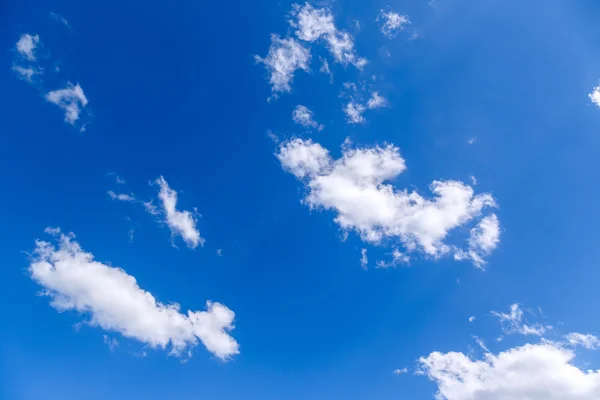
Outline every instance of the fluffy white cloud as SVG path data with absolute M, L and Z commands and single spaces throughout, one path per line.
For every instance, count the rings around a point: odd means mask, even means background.
M 270 82 L 273 93 L 282 92 L 290 92 L 294 74 L 297 69 L 301 69 L 307 72 L 310 71 L 309 64 L 311 57 L 310 50 L 303 46 L 293 38 L 287 38 L 283 39 L 274 33 L 271 37 L 271 43 L 268 54 L 265 58 L 255 56 L 256 61 L 264 64 L 270 74 Z
M 443 242 L 450 231 L 479 217 L 484 207 L 496 207 L 496 202 L 490 194 L 475 195 L 471 187 L 459 181 L 435 181 L 429 186 L 435 197 L 428 199 L 415 192 L 400 191 L 385 182 L 398 176 L 406 167 L 397 147 L 390 145 L 384 147 L 360 148 L 351 149 L 349 145 L 343 147 L 342 156 L 336 160 L 332 159 L 325 148 L 309 140 L 295 139 L 281 144 L 277 155 L 283 168 L 304 181 L 308 192 L 303 202 L 311 208 L 333 210 L 337 214 L 335 220 L 344 231 L 355 230 L 366 242 L 377 243 L 386 238 L 399 240 L 408 252 L 419 250 L 429 256 L 437 257 L 450 252 L 450 247 Z
M 40 41 L 38 35 L 23 34 L 20 38 L 16 44 L 16 49 L 20 55 L 29 61 L 36 61 L 35 51 Z
M 366 109 L 364 105 L 357 103 L 353 101 L 349 101 L 344 109 L 344 113 L 346 114 L 346 119 L 348 123 L 353 124 L 361 124 L 365 122 L 365 119 L 362 115 Z
M 600 398 L 600 371 L 583 371 L 573 364 L 575 353 L 550 342 L 543 342 L 539 344 L 529 344 L 507 350 L 498 354 L 486 353 L 482 360 L 472 359 L 459 351 L 446 353 L 434 352 L 419 360 L 421 372 L 437 384 L 438 392 L 435 397 L 439 400 L 538 400 L 595 400 Z
M 291 26 L 297 29 L 295 33 L 299 39 L 309 42 L 314 42 L 322 38 L 326 41 L 328 48 L 336 61 L 343 64 L 352 64 L 361 70 L 367 63 L 366 59 L 358 57 L 354 48 L 354 38 L 347 32 L 338 30 L 335 26 L 332 15 L 329 9 L 325 8 L 320 8 L 316 9 L 311 5 L 306 3 L 302 6 L 295 4 L 291 15 L 294 19 L 289 21 Z
M 392 372 L 396 375 L 400 375 L 408 373 L 408 369 L 405 367 L 406 368 L 398 369 L 397 369 Z
M 589 334 L 584 334 L 573 332 L 565 336 L 568 343 L 574 346 L 581 346 L 587 349 L 597 349 L 600 345 L 600 339 L 593 335 Z
M 185 210 L 183 211 L 177 210 L 177 203 L 178 195 L 176 191 L 170 188 L 166 180 L 161 175 L 155 182 L 159 187 L 158 197 L 161 203 L 165 221 L 170 229 L 173 236 L 180 235 L 189 248 L 196 248 L 198 244 L 203 245 L 205 240 L 200 235 L 200 233 L 196 226 L 196 220 L 194 213 Z M 151 211 L 154 206 L 150 203 L 145 203 L 146 208 L 151 214 L 156 215 L 158 210 Z
M 506 314 L 501 312 L 493 311 L 490 313 L 500 321 L 502 328 L 504 334 L 511 334 L 532 335 L 541 336 L 548 330 L 553 328 L 550 326 L 545 326 L 537 323 L 535 324 L 529 324 L 523 312 L 518 304 L 512 304 L 510 307 L 510 313 Z
M 44 288 L 43 294 L 51 298 L 51 306 L 60 311 L 73 310 L 90 316 L 90 324 L 108 331 L 118 332 L 126 337 L 138 340 L 153 348 L 170 348 L 172 354 L 180 355 L 189 350 L 201 341 L 211 353 L 224 360 L 238 353 L 240 348 L 237 343 L 228 333 L 233 327 L 234 313 L 224 305 L 207 301 L 205 311 L 189 311 L 185 314 L 181 313 L 179 304 L 162 304 L 150 293 L 140 288 L 135 278 L 120 268 L 110 266 L 95 260 L 93 254 L 84 251 L 71 234 L 66 235 L 55 229 L 46 230 L 57 238 L 57 245 L 43 241 L 36 241 L 36 246 L 28 271 L 32 279 Z
M 383 107 L 387 106 L 387 100 L 384 98 L 380 96 L 378 92 L 373 92 L 371 97 L 368 101 L 366 106 L 370 109 L 374 109 Z
M 69 82 L 65 88 L 49 92 L 45 95 L 46 100 L 60 107 L 65 113 L 65 121 L 73 125 L 78 120 L 82 108 L 88 105 L 88 101 L 79 83 L 75 86 Z
M 37 68 L 31 67 L 23 67 L 18 65 L 14 65 L 12 68 L 19 76 L 20 79 L 23 79 L 31 83 L 35 75 L 40 75 L 42 74 L 42 70 Z
M 361 249 L 361 258 L 360 262 L 361 266 L 363 269 L 367 269 L 368 265 L 367 249 L 366 248 L 362 248 L 364 249 Z
M 137 200 L 135 198 L 132 194 L 118 193 L 109 190 L 107 193 L 111 199 L 116 200 L 129 202 L 133 202 Z
M 297 105 L 292 114 L 293 121 L 298 124 L 306 128 L 313 128 L 319 131 L 323 130 L 323 126 L 315 121 L 313 112 L 305 106 L 301 105 Z
M 293 139 L 280 146 L 279 151 L 276 155 L 285 170 L 292 173 L 298 178 L 303 178 L 307 176 L 313 176 L 328 166 L 330 162 L 329 152 L 317 143 L 313 143 L 311 140 Z
M 596 86 L 590 94 L 588 95 L 591 101 L 599 107 L 600 107 L 600 86 Z
M 476 317 L 474 316 L 470 316 L 472 317 L 469 317 L 468 321 L 470 322 L 474 322 L 476 319 Z
M 499 242 L 500 231 L 499 222 L 497 216 L 492 213 L 491 215 L 487 216 L 480 221 L 477 226 L 470 230 L 470 236 L 468 241 L 469 247 L 468 251 L 457 249 L 454 256 L 456 260 L 469 259 L 478 267 L 484 267 L 486 263 L 483 258 L 491 253 L 497 246 Z
M 377 18 L 377 22 L 380 22 L 380 27 L 381 31 L 387 38 L 391 39 L 397 35 L 397 33 L 403 29 L 405 25 L 410 24 L 408 17 L 392 11 L 381 10 L 380 14 Z

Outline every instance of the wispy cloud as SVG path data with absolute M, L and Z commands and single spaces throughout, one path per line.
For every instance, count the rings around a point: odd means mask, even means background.
M 268 54 L 265 58 L 255 56 L 256 61 L 265 65 L 270 75 L 269 81 L 275 96 L 281 92 L 291 92 L 291 84 L 294 78 L 295 71 L 299 69 L 309 72 L 309 64 L 311 57 L 309 49 L 303 46 L 293 38 L 282 38 L 274 33 L 271 37 L 271 43 Z
M 315 121 L 313 112 L 305 106 L 301 105 L 297 105 L 293 111 L 292 118 L 295 123 L 300 125 L 306 128 L 313 128 L 320 131 L 325 127 L 322 125 Z
M 170 188 L 166 180 L 161 176 L 153 182 L 159 187 L 158 197 L 162 207 L 162 211 L 166 223 L 170 229 L 173 236 L 180 236 L 185 242 L 189 248 L 195 248 L 199 245 L 203 245 L 205 241 L 200 235 L 200 233 L 196 226 L 197 221 L 195 217 L 194 213 L 185 210 L 181 211 L 177 209 L 178 195 L 176 191 Z M 150 207 L 145 203 L 146 208 L 150 211 L 153 207 Z
M 66 122 L 72 125 L 79 119 L 82 109 L 87 106 L 88 102 L 83 90 L 79 84 L 74 85 L 69 82 L 64 88 L 48 92 L 45 96 L 47 101 L 60 107 L 64 112 L 65 117 L 64 118 Z

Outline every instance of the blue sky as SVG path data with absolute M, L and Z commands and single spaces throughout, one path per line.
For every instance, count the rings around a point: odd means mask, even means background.
M 600 397 L 600 373 L 584 371 L 600 368 L 597 283 L 600 278 L 600 235 L 596 233 L 600 138 L 600 60 L 598 2 L 425 0 L 411 1 L 253 2 L 122 3 L 108 1 L 92 3 L 8 1 L 1 16 L 0 166 L 4 195 L 0 197 L 0 284 L 4 321 L 0 330 L 0 398 L 5 399 L 214 399 L 422 399 L 493 400 L 502 392 L 511 398 L 592 400 Z

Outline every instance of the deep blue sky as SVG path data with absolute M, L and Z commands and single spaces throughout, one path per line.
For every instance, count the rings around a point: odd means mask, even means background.
M 425 377 L 391 374 L 395 368 L 413 367 L 416 359 L 433 351 L 466 350 L 472 334 L 494 338 L 498 333 L 489 310 L 505 310 L 513 301 L 541 308 L 554 324 L 560 321 L 573 330 L 600 334 L 597 312 L 600 252 L 598 224 L 600 110 L 587 96 L 600 79 L 600 4 L 596 1 L 475 1 L 459 0 L 368 2 L 339 0 L 330 4 L 337 26 L 354 34 L 357 53 L 370 61 L 363 71 L 331 62 L 333 81 L 319 71 L 318 55 L 328 56 L 323 46 L 314 45 L 312 73 L 296 72 L 291 92 L 271 101 L 266 69 L 253 59 L 267 54 L 271 32 L 285 35 L 292 2 L 108 2 L 4 1 L 0 15 L 0 165 L 3 193 L 0 197 L 0 287 L 3 321 L 0 330 L 0 399 L 332 399 L 431 399 L 436 389 Z M 476 192 L 491 192 L 498 202 L 502 236 L 484 271 L 446 257 L 438 261 L 420 259 L 407 268 L 361 270 L 360 249 L 366 246 L 373 261 L 389 252 L 389 248 L 367 245 L 353 232 L 344 243 L 332 212 L 311 211 L 302 203 L 303 185 L 281 168 L 269 130 L 285 139 L 301 133 L 340 155 L 339 146 L 347 136 L 361 146 L 390 142 L 399 147 L 408 167 L 393 183 L 428 195 L 427 185 L 436 179 L 469 181 L 469 174 L 477 178 Z M 103 342 L 103 329 L 73 326 L 86 318 L 74 312 L 56 313 L 27 274 L 28 255 L 48 225 L 74 232 L 80 244 L 102 262 L 123 268 L 163 302 L 176 301 L 185 309 L 202 309 L 207 298 L 222 302 L 236 313 L 233 336 L 240 345 L 240 354 L 223 364 L 199 345 L 187 363 L 160 350 L 148 350 L 146 358 L 134 356 L 145 346 L 115 334 L 121 345 L 112 353 Z M 168 230 L 137 205 L 110 200 L 106 190 L 119 190 L 110 171 L 127 180 L 126 190 L 148 199 L 156 192 L 147 182 L 162 175 L 179 194 L 179 207 L 200 212 L 198 227 L 207 244 L 192 251 L 181 242 L 172 248 Z M 339 93 L 342 82 L 367 80 L 375 73 L 378 91 L 389 101 L 389 107 L 366 113 L 366 125 L 346 125 Z M 38 34 L 43 46 L 38 54 L 47 67 L 59 63 L 60 72 L 44 74 L 44 88 L 19 80 L 11 69 L 16 57 L 14 45 L 23 33 Z M 60 109 L 44 100 L 44 92 L 62 87 L 68 81 L 81 84 L 89 101 L 85 133 L 64 122 Z M 411 18 L 411 28 L 390 41 L 381 34 L 374 19 L 385 5 Z M 296 104 L 307 105 L 326 129 L 306 135 L 290 116 Z M 70 29 L 51 19 L 52 11 L 69 21 Z M 130 244 L 127 233 L 132 226 L 136 232 Z M 473 325 L 466 321 L 472 314 L 479 318 Z

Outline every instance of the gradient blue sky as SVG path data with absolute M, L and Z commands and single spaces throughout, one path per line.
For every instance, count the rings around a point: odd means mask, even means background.
M 296 71 L 291 91 L 272 100 L 267 71 L 254 57 L 267 55 L 272 33 L 294 35 L 287 21 L 293 2 L 128 2 L 4 1 L 0 18 L 0 166 L 3 194 L 0 198 L 0 291 L 3 320 L 0 330 L 0 399 L 42 399 L 433 399 L 437 384 L 414 374 L 417 359 L 434 351 L 469 351 L 473 335 L 486 338 L 492 352 L 520 344 L 521 337 L 495 343 L 501 331 L 491 310 L 504 311 L 514 302 L 542 310 L 556 337 L 571 331 L 600 334 L 597 314 L 600 253 L 598 224 L 600 108 L 587 97 L 600 80 L 600 4 L 596 1 L 470 1 L 466 0 L 338 1 L 319 4 L 330 8 L 337 27 L 354 35 L 356 53 L 370 61 L 363 70 L 335 63 L 322 44 L 312 44 L 311 72 Z M 375 261 L 389 257 L 390 246 L 367 244 L 352 230 L 345 241 L 332 211 L 312 209 L 301 203 L 306 191 L 301 182 L 281 167 L 270 132 L 284 141 L 297 135 L 318 142 L 336 158 L 346 137 L 358 146 L 396 145 L 408 168 L 391 183 L 430 196 L 428 185 L 435 180 L 477 181 L 476 193 L 491 193 L 499 205 L 500 242 L 482 271 L 468 262 L 417 257 L 407 266 L 377 270 Z M 206 299 L 221 302 L 236 313 L 232 332 L 241 352 L 223 363 L 199 344 L 186 360 L 86 323 L 90 315 L 55 310 L 28 274 L 29 254 L 48 225 L 73 233 L 81 246 L 105 264 L 121 267 L 162 302 L 178 302 L 183 310 L 203 310 Z M 138 204 L 111 200 L 106 191 L 131 192 L 145 200 L 157 197 L 154 180 L 162 175 L 179 195 L 179 208 L 198 211 L 198 228 L 206 243 L 191 250 L 177 237 L 172 247 L 169 229 Z M 389 101 L 387 107 L 365 112 L 366 124 L 346 124 L 340 92 L 343 82 L 367 82 Z M 64 121 L 63 111 L 43 98 L 47 91 L 63 87 L 69 81 L 81 85 L 89 102 L 80 119 L 86 123 L 84 132 Z M 28 84 L 10 68 L 20 61 L 14 45 L 24 33 L 39 34 L 38 62 L 44 67 L 43 82 Z M 375 19 L 385 6 L 410 18 L 411 24 L 391 40 L 383 36 Z M 305 104 L 325 127 L 321 132 L 308 132 L 292 122 L 292 109 Z M 579 365 L 600 368 L 598 355 L 585 352 Z M 333 79 L 319 71 L 319 56 L 328 57 Z M 114 352 L 102 341 L 105 334 L 120 341 Z M 369 268 L 360 268 L 362 248 L 367 248 Z M 456 228 L 456 235 L 468 235 L 470 226 Z M 117 174 L 128 182 L 119 186 L 111 173 Z M 52 17 L 52 12 L 64 17 L 69 27 Z M 410 372 L 399 376 L 391 372 L 406 367 Z

